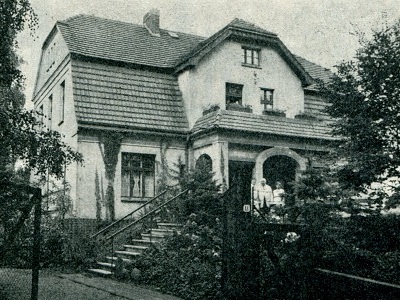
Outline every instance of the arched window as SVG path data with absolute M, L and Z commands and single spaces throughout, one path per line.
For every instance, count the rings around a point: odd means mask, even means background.
M 197 159 L 195 167 L 197 169 L 204 169 L 210 172 L 212 171 L 212 160 L 210 156 L 206 154 L 203 154 Z

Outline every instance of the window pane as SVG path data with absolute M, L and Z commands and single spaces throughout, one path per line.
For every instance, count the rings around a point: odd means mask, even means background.
M 255 65 L 259 65 L 259 51 L 255 50 L 252 52 L 254 52 L 254 56 L 252 57 L 254 57 L 253 64 Z
M 141 178 L 140 173 L 134 172 L 132 178 L 130 185 L 131 183 L 131 196 L 134 197 L 139 197 L 143 196 L 141 194 L 142 189 L 141 184 Z
M 121 196 L 124 197 L 129 197 L 130 195 L 129 191 L 130 189 L 130 176 L 129 172 L 124 170 L 123 172 L 122 170 L 121 187 Z
M 152 159 L 149 157 L 145 157 L 143 160 L 143 168 L 149 169 L 153 169 L 154 167 L 154 159 Z
M 154 173 L 152 172 L 145 172 L 144 175 L 144 196 L 147 197 L 154 197 L 154 187 L 155 189 L 154 182 Z
M 245 51 L 247 52 L 246 61 L 247 64 L 251 64 L 252 62 L 252 51 L 250 50 Z

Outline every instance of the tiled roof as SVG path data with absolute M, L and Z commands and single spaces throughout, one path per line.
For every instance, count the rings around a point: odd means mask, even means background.
M 330 70 L 319 65 L 309 61 L 299 56 L 295 55 L 296 58 L 311 77 L 316 80 L 320 80 L 325 83 L 329 82 L 330 78 L 334 75 L 333 74 Z M 316 90 L 318 86 L 317 84 L 311 84 L 313 85 L 307 87 L 307 89 L 312 90 Z
M 179 32 L 175 32 L 179 38 L 174 37 L 170 35 L 168 30 L 161 29 L 161 36 L 157 37 L 150 35 L 146 28 L 141 25 L 96 17 L 88 15 L 77 15 L 64 21 L 56 23 L 63 36 L 71 53 L 80 54 L 85 56 L 130 63 L 163 68 L 173 68 L 185 58 L 196 52 L 196 50 L 205 45 L 213 36 L 207 39 L 203 37 Z M 276 34 L 241 19 L 235 19 L 216 34 L 227 28 L 239 29 L 246 30 L 274 38 L 278 38 Z M 298 56 L 294 56 L 300 64 L 312 78 L 325 80 L 331 76 L 329 70 L 308 61 Z
M 175 76 L 140 70 L 109 66 L 85 62 L 74 61 L 72 64 L 73 92 L 78 123 L 118 127 L 132 129 L 142 128 L 142 129 L 181 133 L 186 131 L 188 127 L 183 105 L 183 100 Z
M 250 31 L 259 33 L 273 36 L 277 36 L 278 35 L 274 33 L 266 30 L 254 24 L 241 19 L 235 18 L 232 22 L 228 24 L 228 26 L 235 27 L 237 28 L 250 30 Z
M 196 133 L 208 128 L 218 128 L 248 132 L 260 133 L 278 135 L 292 137 L 299 137 L 315 139 L 334 140 L 338 139 L 330 135 L 330 128 L 326 122 L 306 120 L 262 115 L 257 115 L 249 113 L 225 110 L 218 110 L 201 117 L 194 125 L 192 132 Z
M 150 66 L 164 68 L 170 68 L 174 67 L 182 56 L 186 54 L 200 42 L 205 39 L 198 36 L 182 33 L 177 33 L 177 38 L 169 34 L 167 30 L 161 29 L 161 37 L 151 36 L 144 26 L 135 24 L 112 20 L 86 15 L 79 15 L 57 23 L 71 53 L 81 54 L 85 56 Z

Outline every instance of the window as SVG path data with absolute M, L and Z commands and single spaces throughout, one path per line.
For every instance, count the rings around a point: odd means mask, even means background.
M 49 99 L 48 108 L 48 113 L 49 127 L 50 131 L 52 128 L 52 118 L 53 102 L 53 95 L 50 95 Z
M 261 104 L 265 105 L 264 106 L 264 110 L 271 109 L 273 108 L 273 96 L 274 90 L 272 89 L 265 88 L 261 88 Z
M 60 85 L 60 107 L 59 116 L 60 122 L 59 120 L 59 125 L 63 123 L 64 122 L 64 118 L 65 100 L 65 81 L 63 81 Z
M 196 169 L 205 170 L 208 172 L 212 172 L 212 160 L 210 156 L 206 154 L 202 154 L 197 160 L 195 166 Z
M 253 66 L 257 66 L 257 68 L 260 64 L 260 49 L 258 49 L 243 47 L 243 63 L 244 65 Z
M 41 104 L 38 109 L 37 112 L 39 119 L 40 125 L 39 123 L 39 128 L 42 129 L 43 127 L 43 119 L 44 113 L 43 104 Z
M 122 165 L 121 169 L 122 173 L 121 177 L 122 179 L 121 191 L 121 195 L 123 199 L 137 198 L 154 197 L 155 183 L 155 156 L 153 155 L 130 153 L 122 153 Z
M 242 95 L 243 85 L 231 83 L 226 83 L 226 104 L 228 105 L 234 103 L 242 105 Z

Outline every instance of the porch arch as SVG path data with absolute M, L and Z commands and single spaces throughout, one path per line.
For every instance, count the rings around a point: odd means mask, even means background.
M 294 151 L 289 149 L 288 147 L 274 147 L 269 149 L 268 149 L 258 154 L 257 158 L 256 156 L 255 168 L 253 173 L 253 177 L 255 178 L 258 183 L 261 178 L 263 178 L 263 165 L 266 160 L 270 157 L 279 155 L 282 156 L 286 156 L 291 158 L 296 161 L 301 171 L 306 170 L 306 159 L 304 158 Z

